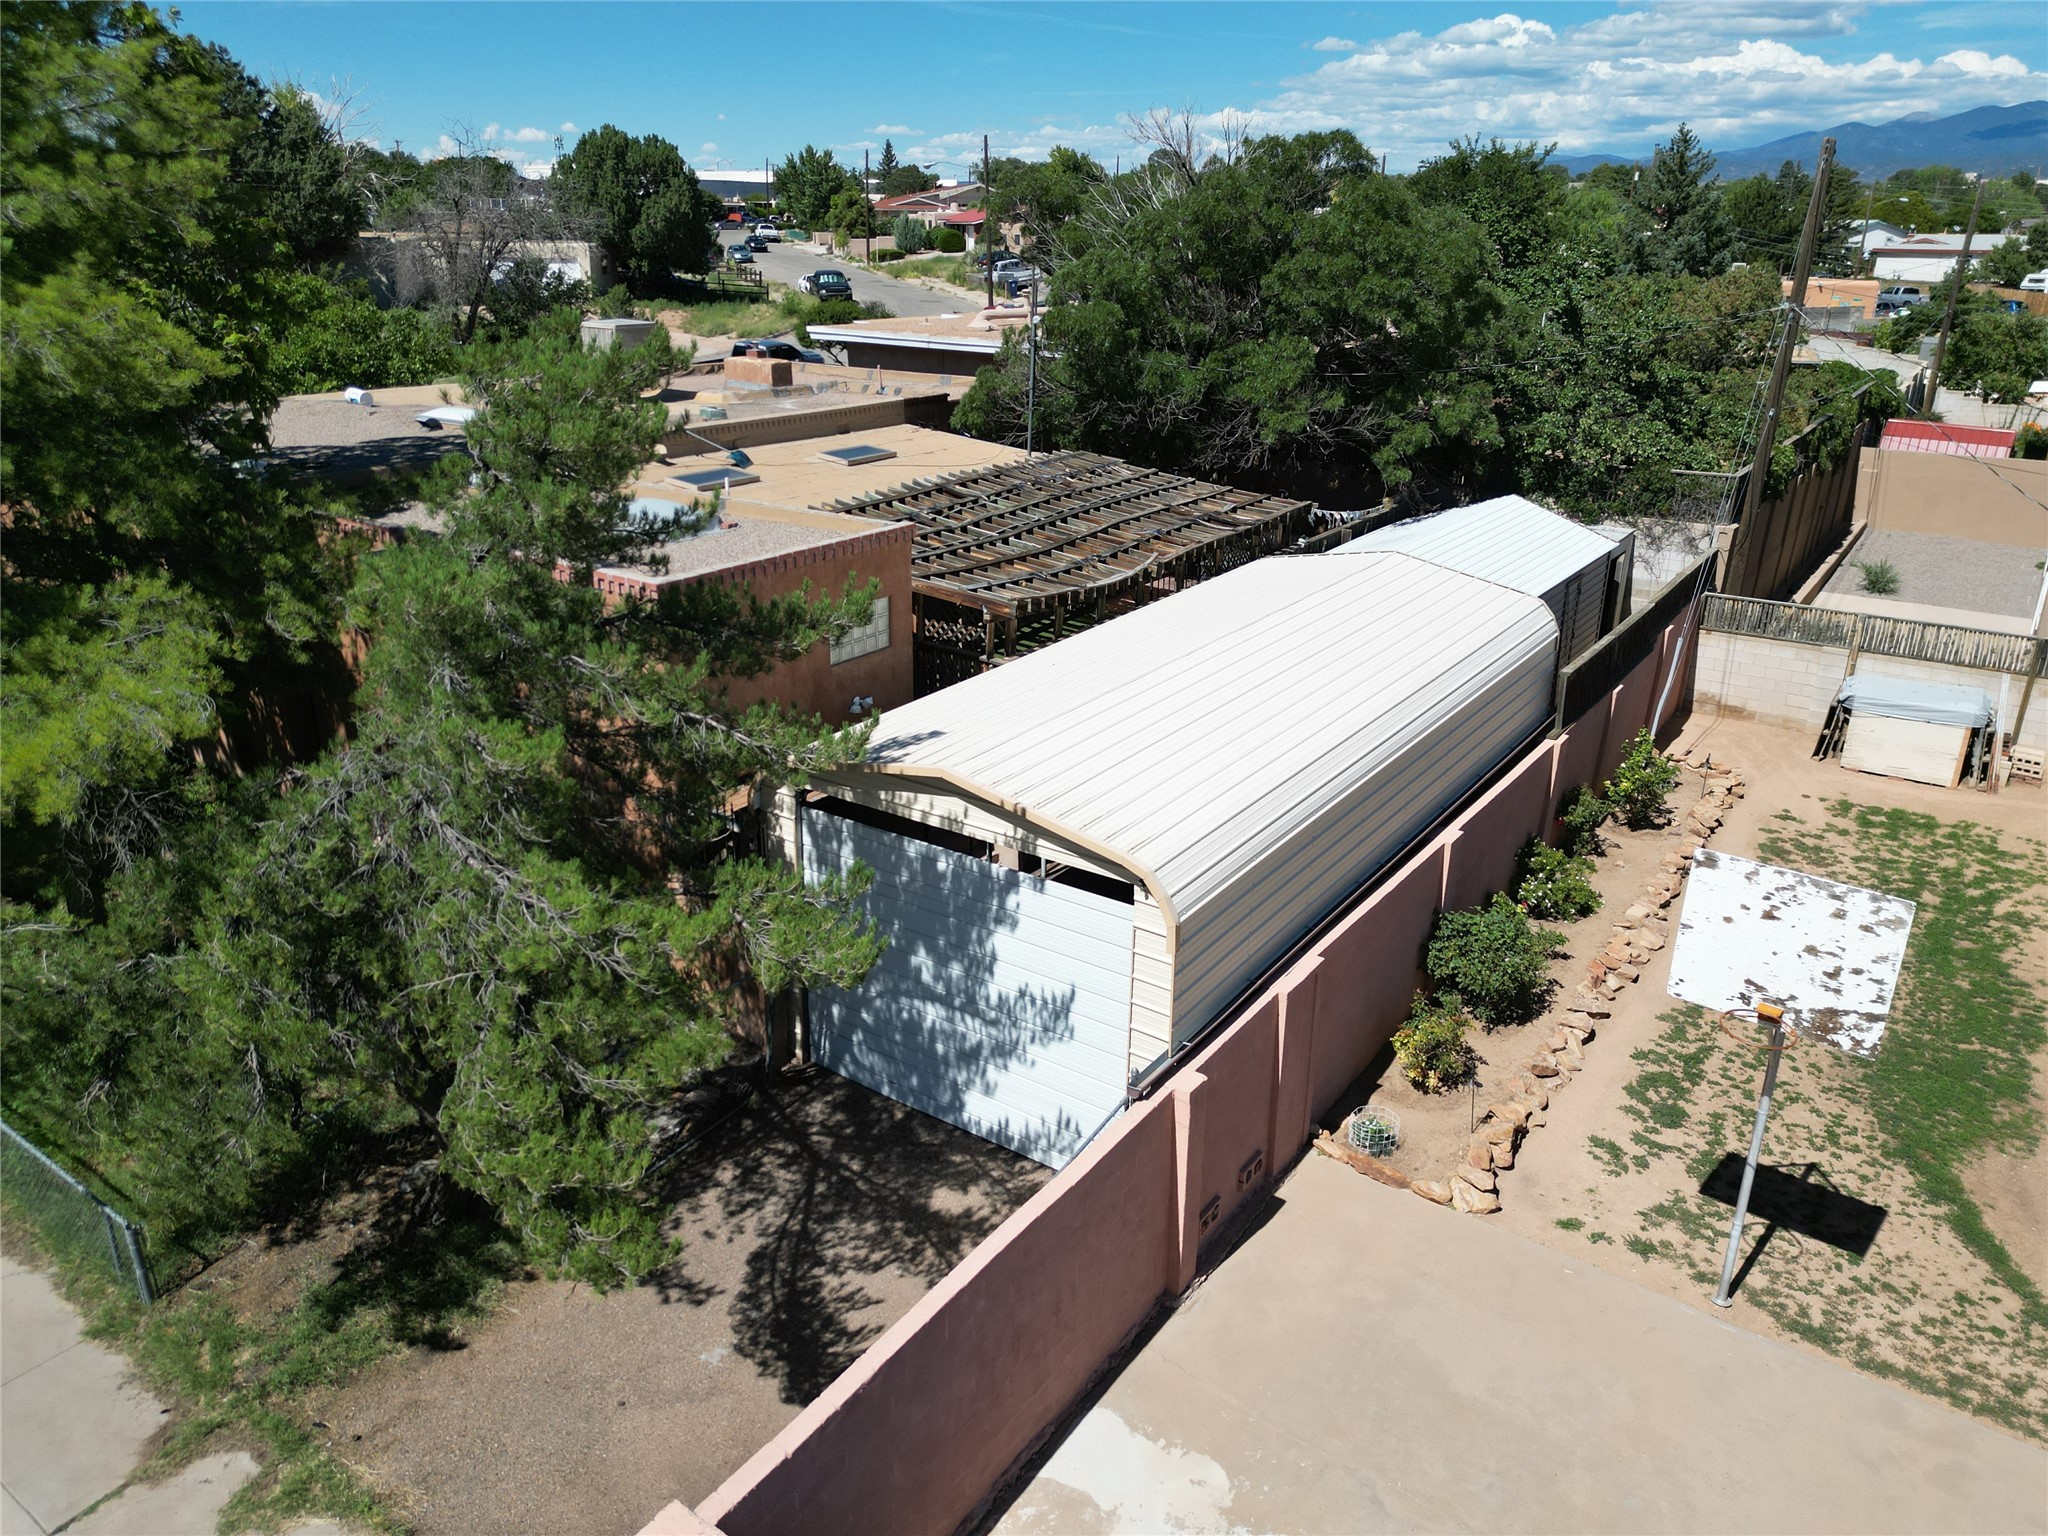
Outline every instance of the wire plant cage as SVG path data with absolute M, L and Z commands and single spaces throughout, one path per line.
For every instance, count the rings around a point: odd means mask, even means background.
M 1354 1149 L 1375 1157 L 1384 1157 L 1391 1154 L 1400 1144 L 1400 1126 L 1398 1118 L 1392 1111 L 1375 1107 L 1366 1107 L 1355 1112 L 1348 1122 L 1347 1132 L 1349 1143 Z

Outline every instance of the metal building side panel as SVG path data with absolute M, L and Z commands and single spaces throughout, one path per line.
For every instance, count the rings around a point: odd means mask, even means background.
M 803 818 L 806 871 L 814 877 L 847 869 L 858 859 L 876 872 L 864 903 L 890 946 L 862 986 L 852 989 L 817 988 L 809 994 L 810 1046 L 820 1064 L 914 1108 L 1054 1167 L 1063 1166 L 1124 1103 L 1129 1061 L 1133 906 L 807 808 Z
M 1539 631 L 1489 677 L 1481 670 L 1475 687 L 1405 742 L 1399 752 L 1347 796 L 1237 879 L 1223 895 L 1191 913 L 1182 925 L 1174 968 L 1174 1040 L 1178 1044 L 1199 1031 L 1347 895 L 1374 875 L 1544 724 L 1551 711 L 1553 676 L 1549 639 Z

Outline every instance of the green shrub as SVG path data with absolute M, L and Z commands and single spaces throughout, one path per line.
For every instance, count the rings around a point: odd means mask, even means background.
M 290 317 L 272 343 L 267 362 L 271 382 L 280 394 L 325 392 L 353 386 L 372 388 L 426 384 L 448 375 L 455 367 L 456 348 L 452 332 L 443 320 L 417 309 L 379 309 L 361 282 L 340 288 L 316 276 L 300 274 L 290 278 L 280 310 Z
M 1457 994 L 1472 1014 L 1491 1026 L 1512 1023 L 1532 1017 L 1549 992 L 1548 960 L 1564 937 L 1554 930 L 1535 927 L 1520 907 L 1505 894 L 1496 894 L 1487 906 L 1467 911 L 1447 912 L 1439 917 L 1426 953 L 1426 968 L 1438 990 Z
M 942 254 L 958 254 L 964 251 L 966 247 L 965 236 L 960 229 L 949 227 L 940 227 L 933 232 L 930 248 Z
M 2016 434 L 2013 452 L 2014 458 L 2027 459 L 2048 459 L 2048 430 L 2037 424 L 2029 422 L 2022 425 Z
M 1515 898 L 1531 918 L 1541 921 L 1576 920 L 1597 911 L 1602 904 L 1588 877 L 1593 866 L 1592 859 L 1549 846 L 1534 837 L 1524 846 L 1519 859 Z
M 1640 829 L 1656 824 L 1663 816 L 1669 795 L 1680 779 L 1679 766 L 1659 752 L 1651 732 L 1646 727 L 1637 733 L 1624 759 L 1601 793 L 1613 806 L 1617 815 L 1631 828 Z
M 1855 562 L 1855 569 L 1859 572 L 1861 592 L 1873 595 L 1885 596 L 1895 594 L 1899 588 L 1899 576 L 1895 565 L 1885 560 Z
M 1432 999 L 1419 992 L 1413 1002 L 1409 1022 L 1394 1034 L 1392 1042 L 1398 1064 L 1407 1080 L 1423 1093 L 1442 1093 L 1471 1079 L 1478 1059 L 1468 1036 L 1471 1021 L 1455 994 Z
M 876 264 L 880 264 L 898 262 L 905 259 L 907 253 L 900 249 L 881 249 L 874 252 L 872 259 Z
M 1568 853 L 1580 856 L 1598 855 L 1602 847 L 1599 830 L 1614 808 L 1588 785 L 1577 789 L 1560 814 L 1559 821 L 1564 833 L 1563 846 Z
M 930 232 L 922 222 L 908 214 L 901 214 L 894 220 L 891 230 L 897 250 L 906 255 L 916 254 L 927 249 L 930 243 Z

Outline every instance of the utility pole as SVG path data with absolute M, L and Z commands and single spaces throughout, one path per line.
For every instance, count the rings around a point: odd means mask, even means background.
M 1036 297 L 1039 280 L 1034 280 L 1029 290 L 1027 321 L 1027 453 L 1035 452 L 1035 392 L 1036 370 Z
M 1823 141 L 1797 254 L 1788 309 L 1767 392 L 1756 452 L 1746 489 L 1741 523 L 1736 530 L 1728 564 L 1730 572 L 1738 568 L 1733 545 L 1740 545 L 1761 501 L 1775 446 L 1784 388 L 1801 327 L 1801 319 L 1814 253 L 1825 210 L 1836 144 L 1832 137 Z
M 989 136 L 984 133 L 983 196 L 983 223 L 981 229 L 981 255 L 985 266 L 986 280 L 986 308 L 994 308 L 992 248 L 989 228 L 992 197 L 992 188 L 990 184 L 990 163 Z
M 869 159 L 869 151 L 863 150 L 863 175 L 862 179 L 865 215 L 865 237 L 864 259 L 868 264 L 872 265 L 873 205 Z
M 1971 249 L 1985 190 L 1985 179 L 1979 179 L 1960 255 L 1952 275 L 1951 286 L 1928 377 L 1922 415 L 1933 416 L 1938 400 L 1938 385 L 1960 295 L 1969 266 Z

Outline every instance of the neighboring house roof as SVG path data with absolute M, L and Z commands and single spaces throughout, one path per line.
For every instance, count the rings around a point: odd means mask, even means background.
M 2011 458 L 2016 434 L 2010 430 L 1895 419 L 1886 423 L 1879 443 L 1881 448 L 1992 459 Z
M 814 344 L 834 346 L 857 344 L 889 346 L 911 350 L 967 353 L 994 357 L 1008 328 L 1028 323 L 1028 312 L 1021 308 L 1011 312 L 993 311 L 849 322 L 842 325 L 822 325 L 809 328 Z
M 1966 238 L 1964 234 L 1930 233 L 1871 245 L 1866 253 L 1873 257 L 1897 256 L 1952 257 L 1960 255 Z M 1995 236 L 1978 236 L 1972 243 L 1972 251 L 1987 251 L 1997 241 Z
M 1331 552 L 1338 555 L 1383 551 L 1406 553 L 1535 596 L 1541 596 L 1614 552 L 1616 539 L 1518 496 L 1510 495 L 1430 514 L 1376 530 Z
M 1387 553 L 1347 559 L 1315 555 L 1253 562 L 889 712 L 862 769 L 937 780 L 997 804 L 1141 874 L 1180 930 L 1210 901 L 1246 882 L 1279 882 L 1284 908 L 1343 885 L 1357 867 L 1376 868 L 1417 832 L 1428 811 L 1412 789 L 1466 783 L 1499 757 L 1476 750 L 1521 738 L 1547 718 L 1558 626 L 1541 601 L 1406 555 Z M 1342 869 L 1280 854 L 1337 821 L 1347 826 Z
M 958 210 L 945 214 L 942 222 L 948 225 L 961 226 L 978 226 L 984 222 L 985 215 L 980 209 Z
M 1226 544 L 1244 558 L 1281 549 L 1305 531 L 1312 504 L 1205 483 L 1094 454 L 1063 451 L 922 481 L 830 504 L 827 510 L 917 524 L 913 563 L 914 587 L 921 594 L 1012 619 L 1087 606 L 1149 583 L 1166 584 L 1177 575 L 1175 562 L 1202 564 Z

